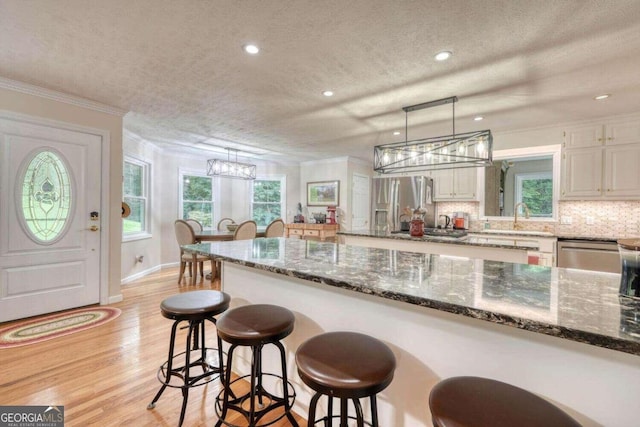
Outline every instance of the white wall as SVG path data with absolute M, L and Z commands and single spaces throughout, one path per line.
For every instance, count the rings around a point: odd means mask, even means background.
M 143 157 L 151 163 L 154 177 L 154 187 L 152 195 L 153 223 L 153 238 L 123 244 L 121 276 L 124 280 L 165 265 L 177 263 L 179 251 L 174 238 L 173 222 L 178 216 L 178 172 L 180 168 L 205 171 L 207 158 L 216 157 L 205 153 L 201 156 L 175 152 L 164 152 L 144 146 L 144 142 L 127 141 L 124 148 L 130 153 Z M 340 196 L 337 219 L 343 229 L 351 229 L 351 181 L 354 173 L 373 177 L 372 162 L 345 157 L 299 163 L 291 162 L 267 162 L 255 161 L 259 177 L 286 176 L 286 205 L 285 222 L 292 222 L 300 201 L 305 217 L 310 220 L 314 212 L 327 212 L 325 207 L 306 207 L 306 186 L 307 182 L 338 180 L 340 184 Z M 582 122 L 561 124 L 540 128 L 494 133 L 494 150 L 561 144 L 563 140 L 563 131 L 568 127 L 586 123 Z M 219 217 L 230 217 L 238 221 L 249 219 L 250 211 L 249 199 L 250 183 L 242 180 L 220 179 Z M 451 203 L 439 203 L 439 211 L 444 214 L 459 210 L 471 212 L 473 218 L 472 229 L 481 228 L 482 224 L 478 222 L 478 203 Z M 526 223 L 527 228 L 536 229 L 548 228 L 552 231 L 556 228 L 564 233 L 574 231 L 549 222 L 541 223 L 533 221 Z M 143 264 L 134 264 L 135 255 L 146 255 Z M 502 221 L 491 225 L 496 228 L 508 227 L 509 223 Z M 625 207 L 630 204 L 634 213 L 639 202 L 626 202 Z M 597 202 L 590 202 L 591 211 L 601 205 Z M 118 191 L 121 191 L 120 170 L 117 180 Z M 597 121 L 602 123 L 613 118 L 608 117 Z M 604 223 L 602 230 L 609 230 Z M 594 235 L 607 234 L 603 231 Z M 121 169 L 121 159 L 117 168 Z
M 136 278 L 158 269 L 161 264 L 162 232 L 162 200 L 164 196 L 163 186 L 156 184 L 162 181 L 163 173 L 161 150 L 152 144 L 133 140 L 126 132 L 123 139 L 124 155 L 132 157 L 150 164 L 151 182 L 152 183 L 149 196 L 151 209 L 150 226 L 151 237 L 142 239 L 123 242 L 121 236 L 118 241 L 122 242 L 121 263 L 121 278 Z M 143 256 L 142 263 L 136 262 L 137 256 Z
M 257 178 L 263 179 L 286 177 L 285 210 L 283 213 L 283 220 L 286 222 L 293 222 L 293 218 L 296 213 L 297 205 L 299 199 L 298 195 L 300 191 L 300 164 L 297 162 L 261 162 L 252 160 L 251 162 L 257 164 Z M 223 180 L 226 189 L 222 192 L 224 200 L 231 208 L 227 216 L 231 217 L 237 222 L 250 219 L 250 198 L 251 184 L 249 181 L 229 179 Z
M 152 234 L 150 238 L 126 242 L 122 242 L 121 275 L 122 282 L 126 283 L 148 273 L 158 269 L 163 265 L 177 265 L 179 258 L 179 249 L 175 239 L 173 222 L 179 217 L 179 170 L 206 171 L 206 159 L 214 157 L 203 152 L 202 156 L 161 150 L 147 142 L 133 139 L 125 134 L 124 153 L 151 164 L 152 176 L 151 208 L 152 214 L 151 220 Z M 249 201 L 251 185 L 249 181 L 220 178 L 216 178 L 220 189 L 216 199 L 217 219 L 224 217 L 230 217 L 239 222 L 250 218 L 250 206 Z M 286 176 L 286 203 L 285 222 L 292 222 L 300 192 L 300 168 L 298 163 L 290 162 L 264 162 L 251 160 L 256 164 L 259 177 Z M 135 263 L 137 255 L 145 255 L 142 263 Z
M 372 177 L 373 170 L 372 168 L 373 164 L 368 164 L 360 160 L 347 157 L 337 158 L 304 162 L 300 166 L 300 191 L 299 200 L 302 204 L 303 208 L 303 214 L 308 222 L 313 218 L 313 213 L 326 213 L 326 207 L 306 207 L 307 183 L 319 181 L 330 181 L 339 180 L 340 184 L 339 205 L 337 211 L 337 220 L 342 229 L 351 229 L 351 183 L 353 172 Z

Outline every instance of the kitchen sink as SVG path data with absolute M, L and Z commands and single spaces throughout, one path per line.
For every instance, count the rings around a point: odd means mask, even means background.
M 512 230 L 497 230 L 490 229 L 486 230 L 480 230 L 480 233 L 496 234 L 515 235 L 522 235 L 543 236 L 548 236 L 552 237 L 553 233 L 549 232 L 539 231 Z

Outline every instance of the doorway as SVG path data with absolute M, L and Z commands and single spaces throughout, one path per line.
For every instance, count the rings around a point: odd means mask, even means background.
M 42 119 L 5 113 L 0 115 L 0 250 L 0 322 L 53 312 L 100 302 L 104 266 L 102 262 L 103 241 L 102 213 L 103 209 L 102 168 L 103 145 L 108 143 L 106 133 Z
M 371 203 L 370 198 L 370 179 L 368 176 L 354 173 L 352 177 L 352 214 L 351 229 L 354 231 L 358 230 L 362 231 L 370 228 L 369 220 L 370 216 L 370 207 Z

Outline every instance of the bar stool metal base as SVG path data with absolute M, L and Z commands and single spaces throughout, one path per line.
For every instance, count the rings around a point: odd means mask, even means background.
M 153 398 L 152 402 L 147 405 L 148 410 L 154 409 L 158 401 L 167 387 L 180 388 L 182 392 L 183 400 L 179 422 L 179 426 L 183 424 L 188 399 L 189 389 L 206 384 L 218 378 L 223 382 L 224 367 L 221 341 L 218 337 L 218 348 L 211 348 L 205 347 L 205 320 L 190 320 L 188 326 L 189 330 L 186 340 L 186 350 L 181 353 L 174 355 L 174 350 L 177 330 L 180 323 L 186 320 L 176 320 L 172 327 L 169 355 L 166 362 L 159 368 L 157 376 L 162 385 L 160 389 Z M 192 370 L 200 368 L 202 372 L 192 375 Z M 207 318 L 211 323 L 215 324 L 215 318 Z M 173 365 L 180 362 L 184 359 L 184 364 L 177 366 Z
M 215 410 L 219 419 L 215 426 L 243 427 L 247 425 L 251 427 L 264 427 L 275 423 L 286 416 L 292 424 L 297 427 L 298 425 L 291 413 L 292 408 L 296 398 L 295 390 L 291 382 L 287 380 L 284 348 L 280 342 L 270 343 L 278 347 L 281 355 L 282 375 L 262 372 L 262 345 L 252 347 L 252 373 L 230 381 L 232 358 L 237 345 L 231 345 L 228 354 L 226 381 L 223 388 L 217 396 Z M 262 382 L 265 377 L 279 378 L 283 384 L 282 396 L 278 396 L 266 390 Z M 239 425 L 233 424 L 224 420 L 230 411 L 241 413 L 248 424 Z M 249 385 L 249 391 L 242 395 L 237 396 L 233 389 L 234 384 L 246 383 L 248 379 Z M 279 408 L 283 408 L 283 412 L 274 418 L 264 417 Z
M 333 415 L 333 398 L 322 393 L 315 393 L 310 402 L 309 417 L 307 427 L 313 427 L 321 421 L 325 427 L 329 427 L 333 426 L 332 420 L 336 419 L 340 421 L 340 426 L 347 426 L 348 420 L 355 420 L 358 427 L 368 426 L 373 427 L 378 427 L 377 410 L 376 395 L 370 397 L 371 405 L 371 422 L 364 420 L 363 411 L 359 399 L 352 399 L 340 398 L 340 404 L 341 408 L 340 415 Z M 318 400 L 323 396 L 327 396 L 328 400 L 327 407 L 327 415 L 316 419 L 311 418 L 315 416 Z M 348 415 L 348 400 L 352 401 L 356 412 L 356 416 L 352 416 Z
M 191 351 L 189 367 L 190 373 L 192 369 L 199 367 L 203 372 L 197 376 L 186 372 L 187 367 L 184 365 L 173 367 L 169 370 L 169 361 L 165 362 L 158 370 L 157 375 L 158 380 L 165 386 L 174 388 L 191 387 L 197 387 L 206 384 L 219 378 L 220 370 L 219 354 L 217 348 L 205 348 L 201 349 L 195 349 Z M 186 360 L 184 351 L 173 357 L 173 366 L 182 360 Z M 154 408 L 149 403 L 149 409 Z
M 224 365 L 221 339 L 217 336 L 217 349 L 206 347 L 205 338 L 205 325 L 209 322 L 215 326 L 217 321 L 215 316 L 227 310 L 231 299 L 229 295 L 223 292 L 211 290 L 196 290 L 198 291 L 184 292 L 171 296 L 163 300 L 160 306 L 163 317 L 174 320 L 171 331 L 169 350 L 165 363 L 160 366 L 157 376 L 162 385 L 151 402 L 147 406 L 148 410 L 154 409 L 157 402 L 167 387 L 180 388 L 183 396 L 182 406 L 178 426 L 183 424 L 188 399 L 189 389 L 206 384 L 219 377 L 224 384 Z M 184 352 L 175 355 L 177 330 L 184 321 L 186 325 L 180 329 L 188 329 Z

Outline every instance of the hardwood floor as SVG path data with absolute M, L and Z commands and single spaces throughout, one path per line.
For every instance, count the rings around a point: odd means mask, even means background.
M 122 310 L 120 317 L 104 325 L 44 342 L 11 349 L 0 349 L 0 405 L 64 405 L 66 426 L 177 426 L 183 397 L 179 389 L 167 388 L 153 410 L 145 409 L 161 386 L 155 374 L 166 358 L 172 321 L 161 316 L 159 306 L 163 299 L 178 292 L 215 288 L 206 279 L 193 286 L 177 284 L 178 268 L 166 269 L 123 287 L 124 302 L 112 305 Z M 218 380 L 190 390 L 184 426 L 213 426 L 217 420 L 214 408 L 215 399 L 220 389 Z M 207 342 L 214 348 L 214 336 L 209 328 Z M 279 427 L 291 425 L 284 418 L 272 426 Z M 295 414 L 300 426 L 306 425 L 306 420 Z M 184 342 L 185 331 L 181 331 L 180 343 Z

